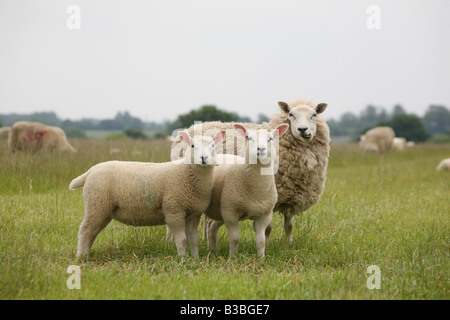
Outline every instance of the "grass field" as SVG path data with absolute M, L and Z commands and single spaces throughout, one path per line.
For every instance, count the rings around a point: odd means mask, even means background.
M 69 182 L 96 163 L 112 159 L 161 162 L 169 159 L 169 141 L 134 141 L 72 140 L 72 144 L 80 151 L 75 154 L 31 155 L 8 152 L 4 143 L 0 143 L 0 299 L 375 299 L 448 299 L 450 192 L 450 173 L 436 172 L 435 168 L 440 160 L 450 156 L 450 146 L 421 145 L 403 152 L 384 155 L 364 154 L 354 145 L 332 145 L 325 193 L 314 207 L 295 219 L 292 246 L 285 241 L 281 216 L 274 214 L 272 237 L 266 249 L 266 258 L 262 262 L 257 256 L 251 222 L 241 223 L 241 240 L 238 257 L 229 261 L 226 229 L 221 230 L 218 252 L 208 252 L 205 241 L 200 241 L 200 259 L 178 258 L 174 245 L 165 242 L 165 226 L 135 228 L 113 222 L 97 237 L 88 262 L 81 262 L 75 258 L 78 228 L 84 216 L 82 190 L 69 191 Z M 70 275 L 66 271 L 71 264 L 81 267 L 81 289 L 68 289 L 66 282 Z M 371 264 L 380 268 L 381 289 L 369 290 L 366 283 L 370 274 L 366 271 Z M 118 154 L 110 155 L 110 148 L 120 149 Z

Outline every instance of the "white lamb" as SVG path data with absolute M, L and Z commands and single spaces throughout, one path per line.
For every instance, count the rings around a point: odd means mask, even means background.
M 143 226 L 167 224 L 173 232 L 178 254 L 183 257 L 187 249 L 187 240 L 189 240 L 192 257 L 198 257 L 198 225 L 201 215 L 209 206 L 214 177 L 214 169 L 215 157 L 214 144 L 222 141 L 225 131 L 217 133 L 213 138 L 204 136 L 191 138 L 187 132 L 179 132 L 181 140 L 189 146 L 185 157 L 175 162 L 155 163 L 112 161 L 101 163 L 94 166 L 85 173 L 72 181 L 69 189 L 84 187 L 83 193 L 85 210 L 85 217 L 80 227 L 77 257 L 83 258 L 88 254 L 96 237 L 109 223 L 113 219 L 128 225 L 137 226 Z
M 255 130 L 246 130 L 244 126 L 235 123 L 236 132 L 246 138 L 245 158 L 232 155 L 217 155 L 217 166 L 214 171 L 214 185 L 209 208 L 204 213 L 209 219 L 208 233 L 208 246 L 214 250 L 217 244 L 217 236 L 220 226 L 226 224 L 229 236 L 229 253 L 230 257 L 236 254 L 240 240 L 239 229 L 239 220 L 254 219 L 253 225 L 256 233 L 256 245 L 258 254 L 262 259 L 265 254 L 265 231 L 271 221 L 274 207 L 278 198 L 274 174 L 274 160 L 277 155 L 275 143 L 289 128 L 289 124 L 281 124 L 271 131 L 265 129 Z

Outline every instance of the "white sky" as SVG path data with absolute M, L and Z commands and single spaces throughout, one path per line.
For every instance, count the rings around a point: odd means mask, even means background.
M 146 121 L 172 120 L 179 114 L 208 103 L 255 119 L 258 113 L 269 115 L 277 109 L 277 101 L 306 97 L 329 105 L 325 113 L 327 118 L 336 117 L 347 111 L 358 113 L 369 104 L 385 107 L 389 112 L 393 105 L 400 103 L 407 111 L 422 115 L 430 104 L 443 104 L 450 108 L 450 0 L 352 0 L 270 1 L 244 0 L 136 1 L 124 0 L 48 1 L 0 0 L 0 113 L 25 113 L 37 111 L 54 111 L 62 118 L 79 119 L 83 117 L 112 118 L 119 111 L 127 110 Z M 66 27 L 67 7 L 73 4 L 81 8 L 81 30 L 70 30 Z M 381 30 L 369 30 L 365 24 L 370 15 L 365 11 L 370 4 L 380 7 Z

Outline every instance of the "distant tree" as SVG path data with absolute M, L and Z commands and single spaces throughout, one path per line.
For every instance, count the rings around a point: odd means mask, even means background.
M 226 122 L 235 121 L 239 121 L 239 117 L 235 114 L 219 109 L 213 105 L 205 105 L 198 109 L 192 110 L 188 113 L 179 115 L 175 121 L 171 123 L 168 127 L 168 131 L 171 132 L 174 130 L 181 128 L 187 128 L 191 126 L 196 121 L 200 121 L 204 122 L 209 121 L 221 121 Z
M 127 129 L 123 132 L 125 133 L 127 137 L 134 139 L 146 139 L 147 137 L 141 130 L 133 129 L 134 128 L 130 128 L 128 129 Z
M 435 105 L 431 105 L 426 112 L 423 119 L 424 124 L 426 129 L 432 134 L 443 134 L 450 130 L 450 111 L 444 106 Z
M 98 128 L 101 130 L 119 130 L 124 129 L 122 124 L 119 122 L 115 120 L 111 120 L 109 119 L 107 120 L 103 120 L 99 122 Z
M 420 118 L 415 115 L 407 114 L 399 114 L 390 120 L 381 122 L 376 125 L 380 125 L 389 126 L 393 128 L 397 137 L 403 137 L 409 141 L 420 142 L 424 142 L 430 138 L 430 134 L 426 130 Z
M 267 116 L 261 113 L 258 114 L 257 123 L 259 123 L 260 124 L 264 122 L 269 122 L 270 120 L 271 119 Z
M 77 127 L 70 127 L 68 128 L 64 128 L 64 131 L 67 137 L 70 138 L 78 138 L 83 139 L 87 138 L 87 137 L 86 133 Z
M 122 129 L 131 128 L 138 130 L 142 130 L 144 125 L 142 121 L 138 118 L 131 116 L 129 112 L 127 111 L 126 111 L 122 113 L 118 112 L 115 117 L 114 121 L 121 125 Z
M 398 104 L 394 106 L 392 112 L 392 117 L 393 117 L 397 115 L 406 114 L 406 113 L 405 109 L 400 105 Z

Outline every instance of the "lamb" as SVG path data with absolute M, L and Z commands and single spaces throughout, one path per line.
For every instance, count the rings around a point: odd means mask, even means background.
M 83 194 L 85 210 L 85 217 L 79 229 L 79 238 L 77 256 L 82 259 L 87 256 L 96 237 L 109 223 L 113 219 L 128 225 L 137 226 L 143 226 L 167 224 L 174 234 L 178 255 L 183 256 L 186 252 L 188 239 L 193 257 L 198 257 L 198 225 L 201 214 L 209 207 L 214 176 L 213 166 L 215 159 L 214 144 L 221 142 L 225 133 L 220 131 L 213 137 L 197 137 L 191 138 L 187 132 L 179 132 L 182 142 L 189 146 L 184 158 L 174 162 L 154 163 L 115 161 L 103 162 L 92 167 L 85 173 L 73 180 L 70 184 L 70 190 L 84 187 Z
M 393 140 L 392 145 L 392 149 L 395 150 L 400 151 L 404 151 L 406 147 L 407 143 L 406 139 L 402 137 L 395 137 Z
M 279 110 L 271 116 L 269 123 L 257 124 L 244 124 L 247 129 L 273 129 L 283 123 L 288 123 L 290 127 L 289 133 L 279 138 L 279 159 L 274 164 L 278 169 L 275 179 L 278 195 L 278 200 L 273 212 L 279 212 L 284 215 L 284 226 L 286 237 L 292 243 L 292 221 L 294 216 L 302 213 L 314 205 L 320 198 L 325 188 L 326 176 L 330 147 L 330 139 L 329 128 L 325 120 L 321 115 L 328 106 L 324 103 L 316 104 L 308 99 L 298 99 L 288 103 L 284 102 L 278 102 Z M 233 123 L 225 123 L 217 122 L 208 122 L 191 126 L 188 130 L 192 135 L 195 131 L 206 132 L 212 130 L 233 130 Z M 172 145 L 171 160 L 179 159 L 183 149 L 177 138 Z M 233 141 L 227 138 L 226 145 L 226 152 L 232 154 L 238 152 L 233 146 Z M 266 237 L 270 238 L 271 224 L 266 230 Z
M 377 153 L 383 153 L 390 150 L 392 147 L 393 141 L 395 137 L 395 133 L 393 129 L 389 127 L 375 127 L 364 134 L 360 136 L 360 146 L 363 150 L 367 151 L 371 151 Z
M 235 123 L 235 130 L 242 136 L 246 138 L 245 158 L 232 155 L 226 155 L 218 156 L 218 163 L 224 163 L 217 166 L 214 171 L 214 185 L 211 198 L 211 202 L 205 214 L 210 220 L 208 228 L 208 246 L 214 250 L 217 244 L 217 235 L 220 227 L 225 223 L 229 236 L 229 254 L 231 258 L 237 252 L 240 239 L 239 232 L 239 220 L 252 219 L 256 237 L 257 254 L 263 259 L 265 254 L 265 230 L 271 221 L 274 207 L 278 198 L 274 176 L 273 160 L 276 156 L 275 141 L 287 131 L 289 127 L 287 124 L 282 124 L 270 132 L 265 129 L 256 130 L 246 130 L 244 126 Z
M 48 126 L 38 122 L 19 121 L 14 124 L 9 135 L 8 144 L 11 151 L 19 150 L 32 152 L 58 150 L 59 151 L 67 151 L 76 152 L 76 151 L 67 140 L 65 133 L 60 127 Z
M 436 169 L 438 171 L 450 171 L 450 158 L 445 158 L 447 159 L 443 159 L 439 164 Z

